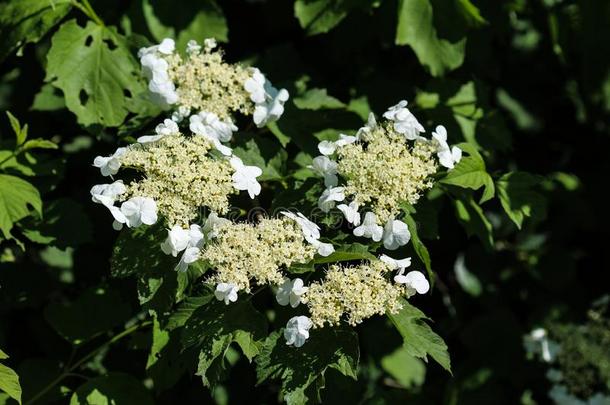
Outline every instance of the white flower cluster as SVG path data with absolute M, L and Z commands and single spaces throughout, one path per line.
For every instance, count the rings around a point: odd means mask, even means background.
M 179 88 L 182 83 L 175 83 L 176 77 L 171 72 L 176 69 L 176 60 L 183 61 L 174 57 L 175 53 L 175 42 L 169 38 L 165 38 L 160 44 L 140 49 L 138 54 L 143 71 L 149 82 L 149 88 L 154 100 L 164 109 L 175 108 L 172 119 L 179 122 L 190 115 L 192 107 L 182 100 Z M 252 112 L 253 120 L 257 127 L 262 127 L 271 122 L 278 120 L 284 112 L 284 104 L 289 98 L 288 90 L 275 88 L 258 68 L 249 68 L 249 76 L 241 83 L 242 89 L 246 91 L 253 106 Z M 200 132 L 191 127 L 200 125 L 203 121 L 208 127 L 216 128 L 200 131 L 213 136 L 224 142 L 230 139 L 230 134 L 238 129 L 229 121 L 221 121 L 217 114 L 210 111 L 199 110 L 190 116 L 191 130 L 196 133 Z M 194 67 L 188 74 L 196 77 L 198 59 L 202 54 L 202 46 L 192 39 L 187 45 L 187 57 L 186 64 L 192 63 Z M 204 39 L 203 55 L 210 55 L 217 46 L 216 41 L 212 38 Z M 216 74 L 220 75 L 227 73 L 221 68 L 216 72 L 212 69 L 208 69 L 209 74 Z M 215 132 L 220 136 L 211 135 Z M 205 69 L 205 62 L 201 67 Z
M 354 136 L 340 134 L 339 139 L 333 142 L 329 141 L 321 141 L 318 146 L 321 156 L 314 158 L 310 167 L 315 173 L 324 178 L 325 189 L 318 201 L 318 207 L 325 212 L 329 212 L 338 202 L 342 202 L 346 199 L 344 187 L 339 186 L 338 163 L 330 158 L 340 149 L 348 145 L 361 142 L 364 137 L 379 126 L 372 112 L 366 125 L 359 129 Z M 461 160 L 461 150 L 455 146 L 449 148 L 447 141 L 447 130 L 442 126 L 438 126 L 432 134 L 433 140 L 429 141 L 420 134 L 426 131 L 407 107 L 407 101 L 403 100 L 390 108 L 382 115 L 385 119 L 392 121 L 394 130 L 398 133 L 403 135 L 407 141 L 429 142 L 435 145 L 440 165 L 451 169 Z M 359 211 L 360 205 L 355 201 L 340 204 L 336 207 L 343 213 L 347 221 L 355 226 L 353 232 L 355 236 L 370 238 L 377 242 L 382 240 L 385 247 L 390 250 L 394 250 L 408 243 L 410 239 L 410 233 L 407 226 L 404 222 L 391 218 L 387 221 L 383 227 L 379 225 L 378 217 L 373 211 L 366 212 L 363 220 Z
M 565 385 L 563 373 L 558 368 L 550 367 L 546 374 L 547 379 L 553 384 L 548 393 L 549 396 L 554 403 L 558 405 L 606 405 L 610 404 L 610 396 L 598 392 L 585 399 L 581 399 L 570 393 L 567 386 Z M 550 364 L 554 364 L 561 349 L 560 344 L 549 338 L 548 333 L 544 328 L 536 328 L 523 338 L 523 343 L 528 356 L 537 356 L 544 362 Z
M 325 257 L 328 256 L 334 252 L 334 247 L 329 243 L 320 242 L 320 227 L 313 222 L 308 220 L 303 214 L 299 212 L 296 214 L 286 211 L 282 211 L 281 214 L 295 221 L 301 228 L 304 239 L 317 249 L 318 254 Z

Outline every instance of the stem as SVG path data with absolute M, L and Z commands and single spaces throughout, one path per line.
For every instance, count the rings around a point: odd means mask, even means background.
M 0 166 L 1 166 L 6 162 L 11 159 L 19 155 L 22 151 L 20 148 L 18 148 L 14 150 L 12 154 L 5 158 L 4 160 L 0 161 Z
M 144 327 L 151 325 L 152 321 L 145 321 L 144 323 L 138 324 L 126 329 L 87 354 L 72 365 L 66 367 L 63 372 L 29 400 L 23 404 L 25 405 L 32 404 L 38 400 L 66 377 L 76 375 L 72 372 L 100 352 L 100 351 L 113 344 L 125 337 Z
M 83 12 L 83 13 L 97 24 L 101 26 L 105 25 L 103 21 L 97 14 L 92 7 L 88 0 L 81 0 L 81 2 L 76 0 L 72 0 L 71 2 L 73 6 L 77 8 Z

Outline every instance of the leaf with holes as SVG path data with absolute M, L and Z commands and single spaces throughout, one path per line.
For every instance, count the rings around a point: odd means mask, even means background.
M 103 126 L 119 126 L 127 116 L 130 103 L 137 95 L 146 89 L 140 79 L 138 63 L 129 51 L 125 38 L 119 34 L 114 27 L 104 27 L 89 21 L 85 27 L 79 26 L 75 20 L 70 20 L 62 25 L 52 39 L 52 45 L 47 56 L 46 80 L 63 91 L 67 108 L 77 116 L 78 122 L 84 125 L 99 124 Z

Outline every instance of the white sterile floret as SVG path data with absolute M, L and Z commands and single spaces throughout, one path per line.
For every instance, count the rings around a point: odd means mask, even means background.
M 189 107 L 185 106 L 179 106 L 178 109 L 173 112 L 171 118 L 173 122 L 179 123 L 183 121 L 183 120 L 191 115 L 190 113 L 191 111 Z
M 341 147 L 357 142 L 359 139 L 359 137 L 342 134 L 339 134 L 339 138 L 335 143 L 336 146 Z
M 337 207 L 344 215 L 347 221 L 352 224 L 356 226 L 360 224 L 361 220 L 361 216 L 358 210 L 359 206 L 356 201 L 352 201 L 349 205 L 343 204 L 338 205 Z
M 304 238 L 310 243 L 314 240 L 318 240 L 320 237 L 319 226 L 313 222 L 307 219 L 302 213 L 298 212 L 297 214 L 287 211 L 283 211 L 279 213 L 295 221 L 300 226 L 303 233 Z
M 406 245 L 409 241 L 411 237 L 408 227 L 404 222 L 398 220 L 390 219 L 386 224 L 384 228 L 383 235 L 383 241 L 385 249 L 394 250 L 398 248 L 398 247 Z
M 161 244 L 161 248 L 164 253 L 171 256 L 177 257 L 178 253 L 186 249 L 190 240 L 189 229 L 183 229 L 180 225 L 175 225 L 168 231 L 168 235 L 165 241 Z
M 208 38 L 204 39 L 204 46 L 206 49 L 206 50 L 210 51 L 215 48 L 217 47 L 217 42 L 215 38 Z
M 187 54 L 192 55 L 194 55 L 200 53 L 202 47 L 198 44 L 196 40 L 189 40 L 187 43 L 186 50 Z
M 308 242 L 317 249 L 317 253 L 321 256 L 326 257 L 332 254 L 335 250 L 333 245 L 329 243 L 325 243 L 318 240 L 312 240 Z
M 169 38 L 164 38 L 158 47 L 158 52 L 163 53 L 161 54 L 169 55 L 173 53 L 175 49 L 175 42 L 174 40 Z
M 284 336 L 286 340 L 286 344 L 289 346 L 300 347 L 304 344 L 309 337 L 309 330 L 313 325 L 312 321 L 308 317 L 304 316 L 295 316 L 288 321 L 286 327 L 284 331 Z
M 163 123 L 158 124 L 155 128 L 156 135 L 147 135 L 137 138 L 137 142 L 142 144 L 154 142 L 159 140 L 166 136 L 172 135 L 180 133 L 179 127 L 175 121 L 171 119 L 165 119 Z
M 331 141 L 321 141 L 318 145 L 318 149 L 321 154 L 327 156 L 331 155 L 336 152 L 337 147 L 336 143 Z
M 252 68 L 252 76 L 245 81 L 244 88 L 250 95 L 250 99 L 254 102 L 255 106 L 253 117 L 253 121 L 259 128 L 265 125 L 269 122 L 275 121 L 280 118 L 284 111 L 284 103 L 288 100 L 289 96 L 288 91 L 284 89 L 278 90 L 273 86 L 257 68 Z
M 371 131 L 377 127 L 377 124 L 374 113 L 370 112 L 368 118 L 367 123 L 366 125 L 362 127 L 357 131 L 356 138 L 360 139 L 363 135 L 370 133 Z
M 345 200 L 344 187 L 328 187 L 322 194 L 319 198 L 318 203 L 318 207 L 324 212 L 328 212 L 335 207 L 335 203 Z
M 120 210 L 121 213 L 124 217 L 124 222 L 120 216 L 117 219 L 116 215 L 114 219 L 121 223 L 125 223 L 129 228 L 137 227 L 142 224 L 151 225 L 157 221 L 157 204 L 152 198 L 144 197 L 132 197 L 132 198 L 122 203 Z
M 447 132 L 445 126 L 439 125 L 432 134 L 432 138 L 436 141 L 437 145 L 437 156 L 441 165 L 449 169 L 453 169 L 455 165 L 461 160 L 462 155 L 462 151 L 456 145 L 450 148 L 447 142 Z
M 276 294 L 276 299 L 279 305 L 285 306 L 289 304 L 292 308 L 296 308 L 301 302 L 301 296 L 309 289 L 304 284 L 303 280 L 299 278 L 292 280 L 286 278 L 283 283 L 279 287 Z
M 392 270 L 403 270 L 410 266 L 411 264 L 411 257 L 408 257 L 404 259 L 394 259 L 384 254 L 382 254 L 379 258 L 380 260 L 388 265 L 389 265 Z
M 404 276 L 404 268 L 402 268 L 394 278 L 395 283 L 404 284 L 414 289 L 417 293 L 421 294 L 425 294 L 429 291 L 430 285 L 424 274 L 418 271 L 411 271 Z
M 372 238 L 376 242 L 381 241 L 383 233 L 383 228 L 377 224 L 377 220 L 376 215 L 372 212 L 367 212 L 360 226 L 356 227 L 353 231 L 354 236 Z
M 231 223 L 229 219 L 219 217 L 216 213 L 212 212 L 207 218 L 204 224 L 203 231 L 208 239 L 215 239 L 218 235 L 218 230 L 220 227 Z
M 91 188 L 90 192 L 92 197 L 93 202 L 102 204 L 108 207 L 112 207 L 118 196 L 126 192 L 126 187 L 120 179 L 110 184 L 103 184 L 95 185 Z
M 525 348 L 530 353 L 538 353 L 545 362 L 550 363 L 554 361 L 561 347 L 555 342 L 549 339 L 547 331 L 543 328 L 535 328 L 525 339 Z
M 120 157 L 124 155 L 127 149 L 124 147 L 120 147 L 112 155 L 105 157 L 101 156 L 97 156 L 94 160 L 93 165 L 100 169 L 102 176 L 110 176 L 114 175 L 120 170 L 121 164 Z
M 331 160 L 326 156 L 319 156 L 314 158 L 310 167 L 316 173 L 324 178 L 324 182 L 326 187 L 333 187 L 338 184 L 337 169 L 337 163 Z
M 261 187 L 256 178 L 262 174 L 262 170 L 255 166 L 248 166 L 244 165 L 240 158 L 234 156 L 230 160 L 230 164 L 236 172 L 232 175 L 233 185 L 237 190 L 247 190 L 250 197 L 252 199 L 260 193 Z
M 404 135 L 407 140 L 424 139 L 418 134 L 425 132 L 424 128 L 406 106 L 408 104 L 406 100 L 401 100 L 399 103 L 389 108 L 382 116 L 394 122 L 394 129 L 398 132 Z
M 149 89 L 153 94 L 154 98 L 162 107 L 167 108 L 168 106 L 177 102 L 179 98 L 174 84 L 169 77 L 169 65 L 163 56 L 171 55 L 175 49 L 175 44 L 172 39 L 166 38 L 158 45 L 140 49 L 138 53 L 144 74 L 149 80 Z
M 227 142 L 231 140 L 233 132 L 237 131 L 238 128 L 230 121 L 223 121 L 214 113 L 204 111 L 190 117 L 189 122 L 190 120 L 189 129 L 195 134 L 209 138 L 218 140 L 222 142 Z
M 217 300 L 222 301 L 227 305 L 231 302 L 236 302 L 238 297 L 237 293 L 238 289 L 235 284 L 231 283 L 219 283 L 216 288 L 215 293 L 214 293 Z

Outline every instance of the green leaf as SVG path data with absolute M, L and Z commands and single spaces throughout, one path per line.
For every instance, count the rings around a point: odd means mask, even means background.
M 10 175 L 0 174 L 0 228 L 5 238 L 8 238 L 14 223 L 30 215 L 30 206 L 40 215 L 42 215 L 42 203 L 39 192 L 32 184 L 17 177 Z
M 58 145 L 52 141 L 40 138 L 35 138 L 37 139 L 32 139 L 25 142 L 22 146 L 23 150 L 40 149 L 57 149 Z
M 314 35 L 328 32 L 335 27 L 347 16 L 348 12 L 352 7 L 353 0 L 297 0 L 294 5 L 294 13 L 298 20 L 301 27 L 306 30 L 308 35 Z
M 461 14 L 467 23 L 471 27 L 480 27 L 488 24 L 488 22 L 481 16 L 480 11 L 470 0 L 457 0 L 456 3 L 458 10 Z
M 310 391 L 314 391 L 313 395 L 318 396 L 323 384 L 314 385 L 322 381 L 328 368 L 332 368 L 349 377 L 356 379 L 360 354 L 357 334 L 350 328 L 344 327 L 311 329 L 309 338 L 303 346 L 299 348 L 287 346 L 283 336 L 283 329 L 272 333 L 266 340 L 260 353 L 256 360 L 257 385 L 267 380 L 281 380 L 281 393 L 284 399 L 289 405 L 296 404 L 303 404 L 314 399 Z
M 60 110 L 66 107 L 64 98 L 60 90 L 56 88 L 49 83 L 44 83 L 39 92 L 35 95 L 34 100 L 30 109 L 36 111 L 55 111 Z
M 182 339 L 184 347 L 188 348 L 195 346 L 199 349 L 199 362 L 196 374 L 202 377 L 204 385 L 211 387 L 218 383 L 225 368 L 224 363 L 224 355 L 231 343 L 236 342 L 240 347 L 245 356 L 251 361 L 259 352 L 262 341 L 266 335 L 267 327 L 266 318 L 254 308 L 248 300 L 243 299 L 235 303 L 228 305 L 215 300 L 204 306 L 197 308 L 185 323 Z
M 27 124 L 22 128 L 20 123 L 18 119 L 8 110 L 6 113 L 9 119 L 10 124 L 15 134 L 16 138 L 16 145 L 18 146 L 22 144 L 27 138 Z
M 482 241 L 484 246 L 489 250 L 492 250 L 494 242 L 492 230 L 492 225 L 486 217 L 481 207 L 474 200 L 470 194 L 460 193 L 458 199 L 454 200 L 457 216 L 460 221 L 464 226 L 468 235 L 470 236 L 475 235 Z
M 381 363 L 382 368 L 400 384 L 403 388 L 411 389 L 422 385 L 425 380 L 426 370 L 426 366 L 419 358 L 415 357 L 409 353 L 408 349 L 404 347 L 400 347 L 390 354 L 382 358 Z
M 413 306 L 405 300 L 401 300 L 403 307 L 397 314 L 389 314 L 387 315 L 403 338 L 403 345 L 409 354 L 422 359 L 427 362 L 428 360 L 427 356 L 430 356 L 447 371 L 451 372 L 450 358 L 447 347 L 442 338 L 434 332 L 425 321 L 429 319 L 420 310 Z
M 321 256 L 314 259 L 314 263 L 317 264 L 333 263 L 337 262 L 357 260 L 374 260 L 376 259 L 375 255 L 371 254 L 368 250 L 368 246 L 357 243 L 354 244 L 343 246 L 339 248 L 333 253 L 325 258 Z
M 424 244 L 421 240 L 419 236 L 417 224 L 411 214 L 407 211 L 403 209 L 405 213 L 403 220 L 407 225 L 411 236 L 411 243 L 415 252 L 426 268 L 427 274 L 432 283 L 434 282 L 435 276 L 432 270 L 431 263 L 431 259 L 428 250 Z
M 537 186 L 541 183 L 541 177 L 524 172 L 509 172 L 502 176 L 496 183 L 499 199 L 504 210 L 508 216 L 520 230 L 525 217 L 542 217 L 546 210 L 546 201 L 543 195 L 536 191 Z
M 52 39 L 52 45 L 47 56 L 46 80 L 63 91 L 67 108 L 76 115 L 79 123 L 83 125 L 99 124 L 103 126 L 119 126 L 127 116 L 129 103 L 141 92 L 146 90 L 138 77 L 141 77 L 138 64 L 132 55 L 125 40 L 114 27 L 104 27 L 89 21 L 84 28 L 79 26 L 75 20 L 70 20 L 62 25 Z
M 465 260 L 463 254 L 460 254 L 456 260 L 454 267 L 454 271 L 456 279 L 464 291 L 471 295 L 476 297 L 480 295 L 482 291 L 482 286 L 479 280 L 476 275 L 469 271 L 465 264 Z
M 52 28 L 64 18 L 71 9 L 70 0 L 9 0 L 8 2 L 0 4 L 0 62 L 16 49 L 23 47 L 25 44 L 37 42 Z
M 78 345 L 120 324 L 128 319 L 131 314 L 131 307 L 125 302 L 117 291 L 107 288 L 94 288 L 88 290 L 73 302 L 51 303 L 44 311 L 45 318 L 60 335 L 72 343 Z
M 316 110 L 323 109 L 330 109 L 345 108 L 346 106 L 343 102 L 327 94 L 327 89 L 313 88 L 293 99 L 294 104 L 300 109 Z
M 455 167 L 447 172 L 446 176 L 439 181 L 442 183 L 475 190 L 484 187 L 483 193 L 480 200 L 480 203 L 490 200 L 495 194 L 495 187 L 492 177 L 487 173 L 485 164 L 481 156 L 472 145 L 462 143 L 458 145 L 461 149 L 469 154 L 469 156 L 463 157 Z
M 396 45 L 409 45 L 415 53 L 420 63 L 426 67 L 432 76 L 439 76 L 462 65 L 464 60 L 465 38 L 453 44 L 447 40 L 439 38 L 433 23 L 433 9 L 429 0 L 400 0 L 398 7 L 398 22 L 395 40 Z
M 70 400 L 70 405 L 102 405 L 119 404 L 142 405 L 155 404 L 148 390 L 134 377 L 130 375 L 122 373 L 113 373 L 108 375 L 91 379 L 77 389 L 73 394 Z
M 228 27 L 222 11 L 215 0 L 205 0 L 186 2 L 180 5 L 180 12 L 175 11 L 176 3 L 171 0 L 159 0 L 155 1 L 145 0 L 142 3 L 142 11 L 148 28 L 157 42 L 161 42 L 165 38 L 176 38 L 177 49 L 182 53 L 185 49 L 188 41 L 194 39 L 201 43 L 205 38 L 214 38 L 219 41 L 228 41 Z
M 8 367 L 0 363 L 0 391 L 4 392 L 21 404 L 21 399 L 22 391 L 19 380 L 19 377 L 15 371 Z M 10 357 L 0 349 L 0 360 L 8 359 L 6 358 Z

